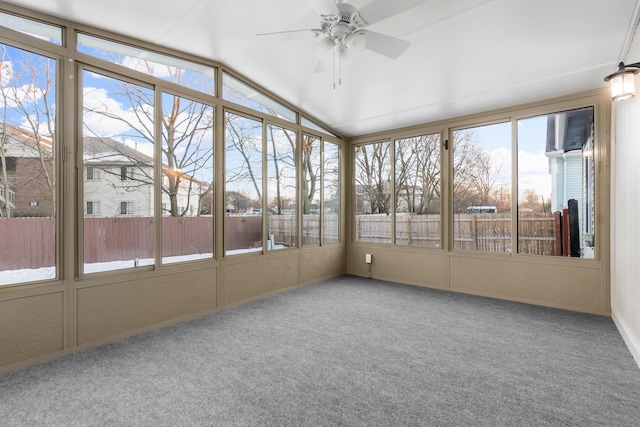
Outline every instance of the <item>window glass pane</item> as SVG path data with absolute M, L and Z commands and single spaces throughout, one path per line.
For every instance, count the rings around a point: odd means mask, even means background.
M 267 157 L 268 193 L 267 197 L 268 209 L 267 223 L 268 225 L 267 234 L 268 239 L 267 250 L 274 250 L 297 246 L 297 231 L 296 164 L 296 132 L 273 125 L 267 125 Z
M 7 45 L 0 44 L 0 71 L 2 87 L 0 105 L 0 237 L 0 285 L 56 278 L 56 217 L 57 181 L 55 162 L 55 127 L 57 79 L 56 74 L 56 60 Z
M 323 224 L 323 244 L 335 243 L 340 241 L 340 164 L 340 145 L 325 141 L 324 146 L 324 171 L 323 176 L 324 182 L 323 209 L 322 213 L 324 217 Z
M 121 80 L 84 70 L 82 74 L 83 91 L 82 110 L 83 137 L 82 142 L 82 156 L 85 168 L 90 166 L 100 174 L 100 180 L 87 180 L 84 174 L 83 193 L 84 200 L 100 203 L 100 215 L 85 213 L 83 222 L 84 232 L 84 273 L 122 269 L 154 264 L 154 103 L 154 92 L 150 89 Z
M 593 128 L 594 110 L 590 107 L 578 110 L 566 111 L 518 120 L 518 253 L 594 258 L 595 214 L 595 174 Z
M 314 122 L 308 119 L 304 116 L 301 117 L 301 125 L 317 131 L 321 132 L 325 134 L 330 135 L 335 137 L 336 135 L 325 128 L 318 125 Z
M 262 122 L 231 113 L 226 111 L 225 116 L 225 197 L 226 209 L 224 238 L 225 250 L 226 255 L 250 252 L 262 252 L 262 235 L 263 231 L 262 210 L 262 173 L 263 169 L 262 154 Z
M 320 245 L 320 198 L 321 168 L 320 139 L 309 135 L 303 135 L 302 148 L 302 198 L 303 217 L 302 232 L 302 245 Z
M 211 95 L 215 95 L 215 78 L 216 68 L 189 61 L 124 44 L 83 34 L 77 34 L 77 50 L 88 55 L 141 72 L 160 79 Z
M 390 141 L 363 145 L 355 147 L 354 164 L 355 187 L 354 202 L 355 222 L 354 237 L 356 241 L 387 243 L 391 243 L 392 239 L 391 228 L 391 186 Z
M 453 198 L 454 220 L 454 248 L 483 251 L 504 252 L 511 252 L 511 123 L 501 123 L 457 130 L 453 132 Z
M 162 263 L 169 263 L 204 258 L 212 258 L 214 245 L 213 220 L 213 124 L 214 120 L 213 107 L 168 93 L 162 93 L 162 157 L 163 161 L 162 206 Z
M 296 123 L 296 112 L 288 108 L 273 99 L 227 73 L 223 73 L 223 99 L 252 109 L 264 113 L 290 121 Z
M 440 133 L 436 133 L 395 140 L 395 198 L 396 244 L 441 248 L 440 187 L 441 180 L 440 171 Z
M 5 27 L 49 42 L 58 45 L 62 45 L 62 29 L 59 27 L 5 13 L 0 12 L 0 25 Z

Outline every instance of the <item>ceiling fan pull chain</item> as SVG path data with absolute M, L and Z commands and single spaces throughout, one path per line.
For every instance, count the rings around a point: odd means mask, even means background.
M 341 82 L 341 53 L 339 50 L 337 54 L 338 56 L 338 83 L 341 87 L 342 80 Z
M 335 90 L 336 86 L 336 58 L 337 44 L 334 44 L 333 53 L 333 59 L 332 57 L 333 65 L 333 90 Z

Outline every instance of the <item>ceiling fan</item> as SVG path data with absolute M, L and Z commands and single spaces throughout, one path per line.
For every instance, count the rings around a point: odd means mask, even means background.
M 322 56 L 333 53 L 334 89 L 335 89 L 336 67 L 338 72 L 338 81 L 341 85 L 341 65 L 343 56 L 356 54 L 365 49 L 378 53 L 392 59 L 398 58 L 409 46 L 410 42 L 394 37 L 365 29 L 369 25 L 376 23 L 425 2 L 427 0 L 374 0 L 359 9 L 341 0 L 307 0 L 320 16 L 320 28 L 284 31 L 256 34 L 260 36 L 279 36 L 289 39 L 305 37 L 310 35 L 321 40 L 316 45 L 316 52 Z M 320 62 L 315 71 L 323 71 L 323 62 Z

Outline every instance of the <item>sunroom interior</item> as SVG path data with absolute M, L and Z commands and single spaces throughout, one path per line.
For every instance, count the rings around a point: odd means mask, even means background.
M 640 188 L 636 163 L 640 102 L 636 97 L 613 103 L 606 77 L 621 63 L 640 61 L 640 43 L 636 38 L 640 9 L 638 0 L 622 0 L 613 9 L 608 2 L 499 0 L 401 1 L 385 10 L 380 0 L 316 1 L 182 2 L 179 13 L 169 2 L 104 2 L 15 0 L 0 3 L 1 78 L 3 115 L 0 151 L 0 373 L 16 369 L 334 277 L 346 274 L 612 317 L 635 360 L 640 364 L 640 290 L 638 286 L 637 199 Z M 357 34 L 364 38 L 364 50 L 355 52 L 358 42 L 319 50 L 319 11 L 338 7 L 377 21 Z M 366 44 L 377 37 L 400 40 L 398 56 Z

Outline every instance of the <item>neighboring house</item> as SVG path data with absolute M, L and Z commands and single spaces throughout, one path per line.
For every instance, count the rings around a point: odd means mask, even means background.
M 593 237 L 595 220 L 594 215 L 594 206 L 595 190 L 594 185 L 595 171 L 593 159 L 593 108 L 570 111 L 548 116 L 547 129 L 546 155 L 549 160 L 549 170 L 552 177 L 552 189 L 551 212 L 560 211 L 568 207 L 568 200 L 573 199 L 577 200 L 579 222 L 580 246 L 583 257 L 593 257 Z
M 49 217 L 54 215 L 55 175 L 53 171 L 53 145 L 51 140 L 40 137 L 28 130 L 4 123 L 0 123 L 0 178 L 0 217 L 6 217 L 9 210 L 11 217 Z M 6 170 L 2 166 L 6 164 Z
M 261 202 L 258 200 L 253 200 L 243 193 L 236 191 L 227 191 L 225 195 L 225 199 L 226 211 L 227 214 L 240 214 L 248 212 L 252 212 L 253 210 L 261 208 Z
M 86 216 L 101 217 L 126 216 L 153 216 L 153 185 L 154 175 L 153 158 L 113 138 L 85 137 L 83 141 L 84 183 L 84 212 Z M 199 203 L 200 193 L 208 190 L 208 185 L 181 173 L 182 177 L 177 194 L 178 216 L 197 216 L 199 212 Z M 170 201 L 168 194 L 162 192 L 162 207 L 163 215 L 169 215 Z M 163 188 L 168 186 L 167 173 L 176 173 L 163 166 Z

